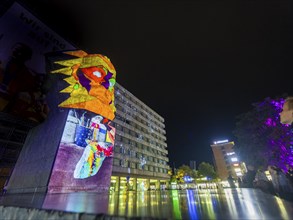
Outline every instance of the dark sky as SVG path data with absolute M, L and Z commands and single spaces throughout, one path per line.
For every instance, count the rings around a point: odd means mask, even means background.
M 165 120 L 168 149 L 171 167 L 175 161 L 176 168 L 184 163 L 188 165 L 190 160 L 196 160 L 198 165 L 202 161 L 212 163 L 213 157 L 210 145 L 214 140 L 228 139 L 237 142 L 232 134 L 235 124 L 235 116 L 251 110 L 251 103 L 261 101 L 267 97 L 275 97 L 286 93 L 293 96 L 292 39 L 292 0 L 276 1 L 255 1 L 247 0 L 243 1 L 175 0 L 166 1 L 160 0 L 121 1 L 73 0 L 21 0 L 27 3 L 28 9 L 58 34 L 79 48 L 89 53 L 100 53 L 109 57 L 117 70 L 117 81 L 128 90 L 162 116 Z

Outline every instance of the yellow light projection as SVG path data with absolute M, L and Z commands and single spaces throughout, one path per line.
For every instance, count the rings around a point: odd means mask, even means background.
M 59 92 L 63 93 L 70 93 L 70 97 L 60 104 L 59 107 L 72 108 L 85 109 L 100 115 L 110 120 L 114 119 L 116 110 L 114 104 L 114 86 L 116 82 L 116 71 L 109 58 L 100 54 L 88 54 L 81 50 L 69 51 L 63 53 L 74 56 L 77 58 L 54 62 L 65 67 L 63 68 L 52 71 L 51 73 L 59 73 L 70 76 L 64 79 L 69 85 L 68 87 Z

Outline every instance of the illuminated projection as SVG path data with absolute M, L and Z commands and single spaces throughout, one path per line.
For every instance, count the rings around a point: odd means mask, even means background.
M 52 71 L 51 74 L 63 74 L 69 77 L 64 78 L 68 86 L 59 92 L 62 93 L 69 93 L 68 97 L 57 106 L 69 109 L 58 151 L 49 184 L 49 192 L 60 192 L 82 190 L 91 190 L 96 191 L 100 188 L 108 189 L 110 182 L 110 178 L 112 170 L 112 159 L 115 136 L 115 128 L 110 125 L 115 116 L 114 95 L 114 88 L 116 75 L 116 71 L 108 58 L 100 54 L 88 54 L 80 50 L 74 51 L 62 52 L 67 55 L 71 55 L 73 58 L 53 62 L 63 67 Z
M 115 70 L 109 59 L 105 56 L 98 54 L 89 55 L 83 51 L 75 51 L 71 52 L 64 52 L 67 54 L 79 57 L 79 58 L 55 62 L 66 67 L 51 72 L 54 73 L 60 73 L 70 76 L 64 80 L 69 83 L 69 86 L 60 92 L 70 93 L 70 97 L 59 105 L 61 107 L 85 109 L 112 120 L 114 119 L 115 106 L 114 105 L 114 89 L 116 74 Z

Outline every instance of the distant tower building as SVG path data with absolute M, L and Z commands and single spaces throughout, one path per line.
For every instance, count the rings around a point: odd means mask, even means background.
M 215 165 L 218 176 L 223 180 L 227 180 L 228 176 L 230 175 L 235 179 L 242 176 L 245 171 L 246 173 L 245 164 L 241 162 L 240 162 L 234 150 L 234 143 L 233 141 L 229 142 L 228 140 L 224 140 L 220 141 L 215 141 L 211 146 L 213 152 Z
M 196 170 L 196 161 L 192 160 L 190 162 L 190 167 L 192 170 Z

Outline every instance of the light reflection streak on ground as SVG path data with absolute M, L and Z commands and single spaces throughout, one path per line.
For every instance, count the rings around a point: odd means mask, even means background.
M 173 190 L 171 191 L 172 195 L 172 199 L 173 209 L 173 213 L 175 217 L 175 219 L 182 219 L 180 208 L 179 203 L 179 197 L 178 192 L 177 190 Z
M 290 219 L 288 213 L 285 208 L 284 205 L 283 201 L 278 197 L 274 197 L 276 198 L 276 201 L 280 210 L 282 218 L 288 220 L 286 219 Z
M 146 217 L 155 217 L 171 219 L 266 219 L 292 219 L 292 203 L 282 200 L 277 197 L 263 193 L 259 190 L 251 189 L 226 189 L 222 190 L 173 190 L 159 191 L 137 192 L 128 192 L 129 195 L 125 194 L 120 195 L 116 193 L 116 199 L 111 195 L 109 202 L 109 213 L 107 214 L 126 216 L 131 217 L 135 216 Z
M 258 189 L 246 188 L 241 189 L 201 190 L 175 190 L 157 191 L 114 193 L 106 194 L 79 192 L 73 193 L 49 194 L 42 194 L 38 193 L 30 194 L 7 194 L 0 197 L 0 204 L 4 207 L 10 206 L 32 208 L 50 210 L 56 210 L 68 212 L 102 214 L 101 213 L 117 216 L 128 217 L 150 217 L 168 219 L 188 219 L 197 217 L 199 219 L 251 219 L 255 220 L 262 219 L 269 220 L 284 219 L 286 220 L 293 219 L 293 202 L 288 201 L 267 193 L 265 193 Z M 248 212 L 250 208 L 253 212 Z
M 151 208 L 150 206 L 151 202 L 151 198 L 148 192 L 140 191 L 142 192 L 138 192 L 137 203 L 137 214 L 138 212 L 140 216 L 146 216 L 151 214 L 150 212 Z
M 136 195 L 132 193 L 131 194 L 127 194 L 126 205 L 126 209 L 125 207 L 126 213 L 124 213 L 132 216 L 135 216 L 136 214 Z
M 215 214 L 213 208 L 211 197 L 211 194 L 209 190 L 205 190 L 205 194 L 202 195 L 205 195 L 201 197 L 201 201 L 200 202 L 203 209 L 202 212 L 206 214 L 208 217 L 208 219 L 215 219 Z
M 66 207 L 66 209 L 80 211 L 84 210 L 87 206 L 88 209 L 88 205 L 94 205 L 92 204 L 88 204 L 86 198 L 87 197 L 82 197 L 78 198 L 82 201 L 80 203 L 76 203 L 75 200 L 76 199 L 72 196 L 69 196 L 68 201 Z
M 215 215 L 217 215 L 217 212 L 214 210 L 218 210 L 219 198 L 218 194 L 213 194 L 211 198 L 212 202 L 212 204 Z
M 194 194 L 193 190 L 187 190 L 187 196 L 188 208 L 190 219 L 198 219 L 196 208 L 196 204 L 194 198 Z
M 121 209 L 119 208 L 118 213 L 118 215 L 122 215 L 122 216 L 126 214 L 127 214 L 127 209 L 126 205 L 127 201 L 127 195 L 125 194 L 121 194 L 123 195 L 119 195 L 118 198 L 118 203 L 119 207 L 120 207 L 124 207 Z
M 257 204 L 253 204 L 254 198 L 249 191 L 245 191 L 243 192 L 242 192 L 245 199 L 243 200 L 242 198 L 240 201 L 240 209 L 243 210 L 247 210 L 246 214 L 247 214 L 246 218 L 251 218 L 256 219 L 254 218 L 263 219 L 261 212 L 259 216 L 257 213 L 260 213 L 255 209 L 259 208 L 258 209 L 260 208 L 255 205 Z
M 159 196 L 160 196 L 158 191 L 156 191 L 155 194 L 151 195 L 150 203 L 151 213 L 152 216 L 156 216 L 160 215 L 159 204 Z
M 227 201 L 229 211 L 231 216 L 230 215 L 231 219 L 237 219 L 238 215 L 237 214 L 237 210 L 236 208 L 234 199 L 232 194 L 231 189 L 226 189 L 224 190 Z

